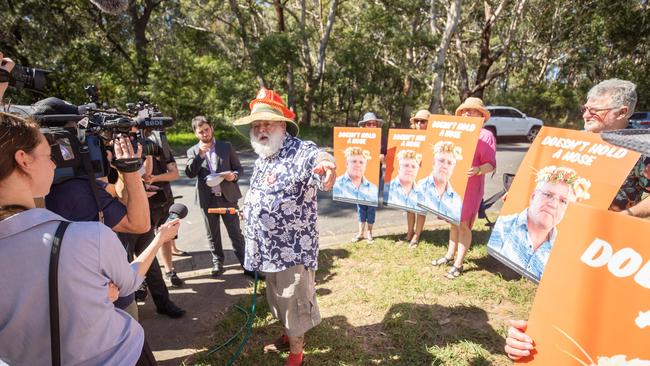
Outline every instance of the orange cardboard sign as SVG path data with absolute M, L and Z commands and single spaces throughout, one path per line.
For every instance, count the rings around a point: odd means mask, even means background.
M 534 339 L 536 349 L 533 355 L 519 362 L 535 365 L 571 366 L 576 365 L 647 365 L 650 361 L 650 259 L 650 248 L 646 240 L 650 227 L 650 222 L 618 213 L 573 203 L 567 210 L 566 217 L 558 227 L 557 240 L 538 288 L 531 312 L 527 332 Z M 635 363 L 631 360 L 641 360 L 647 363 Z
M 356 128 L 334 127 L 334 155 L 337 167 L 336 173 L 337 177 L 333 189 L 333 199 L 335 200 L 374 206 L 378 206 L 379 197 L 378 195 L 380 164 L 381 128 Z
M 408 211 L 422 214 L 427 213 L 417 205 L 421 198 L 421 193 L 418 188 L 418 182 L 430 173 L 431 165 L 431 156 L 427 156 L 427 146 L 425 130 L 402 129 L 389 129 L 386 159 L 386 169 L 384 189 L 384 204 L 390 207 L 400 208 Z
M 499 260 L 521 274 L 538 282 L 551 251 L 557 232 L 556 227 L 563 219 L 568 203 L 577 201 L 590 206 L 605 209 L 609 207 L 619 188 L 632 168 L 639 158 L 639 154 L 610 144 L 602 140 L 599 134 L 582 131 L 543 127 L 530 148 L 519 168 L 488 243 L 488 252 Z
M 441 115 L 430 115 L 427 127 L 427 136 L 423 162 L 423 167 L 430 167 L 430 173 L 418 182 L 419 189 L 422 193 L 422 198 L 418 204 L 418 206 L 454 224 L 460 224 L 463 200 L 468 180 L 467 172 L 472 166 L 473 159 L 484 118 Z

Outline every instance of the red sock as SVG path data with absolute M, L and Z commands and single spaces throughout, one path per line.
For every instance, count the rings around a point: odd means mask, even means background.
M 293 353 L 289 353 L 289 356 L 285 365 L 286 366 L 301 366 L 303 361 L 303 356 L 304 358 L 303 352 L 302 352 L 298 354 Z

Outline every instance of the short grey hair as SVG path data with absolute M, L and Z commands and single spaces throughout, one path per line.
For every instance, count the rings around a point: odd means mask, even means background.
M 637 100 L 636 84 L 626 80 L 616 79 L 609 79 L 603 81 L 591 88 L 587 95 L 587 99 L 597 98 L 607 96 L 611 98 L 610 107 L 619 108 L 617 107 L 628 106 L 628 111 L 626 117 L 630 117 L 634 112 Z

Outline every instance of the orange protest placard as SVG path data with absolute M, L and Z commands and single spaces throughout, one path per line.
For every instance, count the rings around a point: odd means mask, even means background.
M 650 248 L 645 239 L 650 231 L 650 222 L 618 213 L 577 204 L 571 204 L 562 223 L 558 227 L 557 240 L 538 288 L 531 312 L 527 332 L 535 342 L 536 353 L 520 362 L 536 365 L 570 366 L 577 365 L 642 365 L 631 361 L 635 359 L 650 361 Z
M 463 200 L 468 180 L 467 172 L 471 167 L 479 136 L 483 123 L 483 118 L 442 115 L 430 115 L 427 130 L 427 137 L 424 152 L 423 167 L 430 167 L 430 174 L 418 181 L 419 188 L 422 193 L 422 199 L 418 204 L 418 206 L 454 224 L 460 223 Z
M 380 164 L 381 128 L 354 128 L 334 127 L 334 155 L 337 167 L 336 173 L 337 177 L 333 189 L 333 199 L 346 202 L 356 203 L 373 206 L 378 206 L 379 199 L 378 195 Z
M 624 180 L 639 158 L 639 154 L 604 142 L 599 134 L 580 131 L 543 127 L 527 153 L 515 177 L 488 243 L 488 252 L 502 262 L 522 274 L 537 282 L 543 271 L 557 234 L 555 228 L 563 219 L 568 203 L 578 201 L 587 205 L 604 209 L 608 208 Z
M 401 129 L 389 129 L 386 160 L 386 170 L 384 188 L 384 204 L 390 207 L 400 208 L 405 210 L 422 214 L 427 213 L 416 204 L 422 199 L 417 183 L 429 174 L 431 169 L 430 156 L 427 165 L 425 153 L 427 151 L 425 130 Z

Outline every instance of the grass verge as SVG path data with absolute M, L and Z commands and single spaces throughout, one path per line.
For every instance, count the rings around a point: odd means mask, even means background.
M 397 235 L 375 239 L 375 244 L 351 243 L 321 251 L 317 276 L 317 294 L 323 322 L 306 334 L 306 357 L 309 365 L 511 365 L 503 352 L 504 340 L 509 318 L 526 318 L 534 295 L 535 285 L 520 277 L 487 255 L 486 243 L 490 232 L 482 227 L 474 231 L 473 245 L 467 256 L 464 274 L 456 280 L 449 280 L 444 277 L 446 269 L 432 266 L 430 261 L 445 254 L 449 230 L 441 229 L 425 232 L 422 243 L 411 251 L 403 244 L 396 244 Z M 262 349 L 264 342 L 277 338 L 282 328 L 269 312 L 263 296 L 264 287 L 262 282 L 252 334 L 236 365 L 282 365 L 288 354 L 263 354 Z M 244 314 L 232 308 L 215 327 L 215 338 L 224 340 L 245 322 Z M 231 346 L 211 356 L 200 355 L 194 362 L 198 365 L 225 365 L 238 346 Z M 250 310 L 251 298 L 247 296 L 239 303 Z

